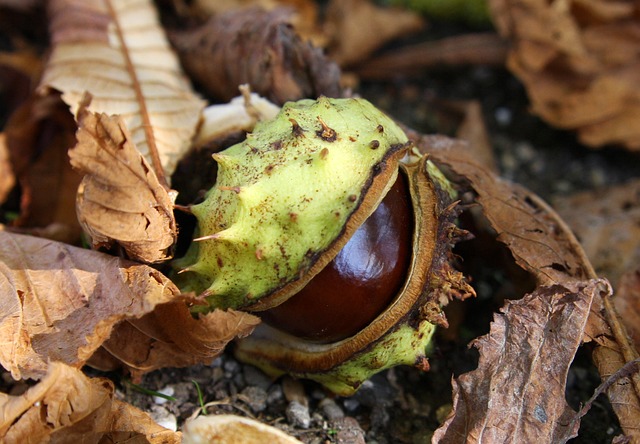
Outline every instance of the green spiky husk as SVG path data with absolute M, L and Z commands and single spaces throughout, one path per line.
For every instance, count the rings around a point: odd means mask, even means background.
M 173 263 L 180 272 L 175 279 L 182 291 L 206 295 L 211 307 L 226 308 L 247 307 L 305 275 L 319 258 L 334 245 L 355 213 L 362 210 L 362 202 L 376 176 L 384 169 L 394 171 L 382 186 L 373 191 L 378 202 L 395 179 L 400 151 L 408 141 L 404 132 L 389 118 L 364 99 L 335 99 L 321 98 L 316 101 L 306 100 L 285 104 L 279 115 L 272 121 L 259 123 L 245 141 L 214 156 L 219 168 L 216 185 L 209 191 L 204 202 L 191 208 L 198 221 L 197 236 L 203 240 L 193 242 L 185 257 Z M 364 219 L 368 214 L 358 216 Z

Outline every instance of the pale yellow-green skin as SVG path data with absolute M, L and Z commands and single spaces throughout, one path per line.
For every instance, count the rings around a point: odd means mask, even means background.
M 255 365 L 271 376 L 277 377 L 286 373 L 296 377 L 310 379 L 320 383 L 336 394 L 343 396 L 350 396 L 359 388 L 362 383 L 378 372 L 400 365 L 416 365 L 418 361 L 426 356 L 428 347 L 435 330 L 436 326 L 423 319 L 415 329 L 405 323 L 376 342 L 372 348 L 356 354 L 346 361 L 327 371 L 310 373 L 298 373 L 277 368 L 269 360 L 264 360 L 259 357 L 260 353 L 252 353 L 252 348 L 256 347 L 262 351 L 270 347 L 278 348 L 281 353 L 285 353 L 289 346 L 286 340 L 279 342 L 277 338 L 275 343 L 261 338 L 259 333 L 254 337 L 250 336 L 242 340 L 235 352 L 238 359 Z
M 347 220 L 358 206 L 362 195 L 380 163 L 388 157 L 390 151 L 407 142 L 405 133 L 389 118 L 364 99 L 321 99 L 286 103 L 279 115 L 272 121 L 259 123 L 246 140 L 214 156 L 219 166 L 217 183 L 208 193 L 205 201 L 191 208 L 198 221 L 197 236 L 205 239 L 193 242 L 185 258 L 176 262 L 176 268 L 185 270 L 175 278 L 182 290 L 205 294 L 212 307 L 235 308 L 248 306 L 261 297 L 298 278 L 340 235 Z M 322 121 L 336 134 L 336 140 L 330 141 L 331 131 L 323 131 Z

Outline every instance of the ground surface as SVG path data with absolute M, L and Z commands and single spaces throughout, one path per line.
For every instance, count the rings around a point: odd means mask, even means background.
M 178 400 L 157 404 L 151 396 L 139 393 L 128 385 L 122 385 L 123 398 L 159 416 L 174 415 L 179 425 L 199 407 L 194 379 L 203 391 L 205 401 L 215 401 L 209 412 L 227 412 L 251 416 L 284 429 L 305 442 L 315 443 L 330 442 L 411 443 L 429 442 L 431 434 L 450 410 L 451 402 L 450 376 L 473 369 L 477 361 L 476 352 L 465 347 L 469 340 L 487 332 L 492 314 L 501 304 L 495 295 L 503 293 L 500 271 L 486 269 L 474 282 L 479 297 L 467 305 L 467 322 L 453 341 L 441 334 L 437 337 L 429 374 L 410 368 L 398 368 L 377 375 L 351 398 L 334 397 L 314 383 L 289 380 L 272 381 L 255 368 L 237 362 L 229 352 L 210 365 L 180 370 L 163 370 L 146 375 L 141 385 L 151 390 L 168 390 Z M 640 176 L 640 168 L 637 156 L 615 148 L 594 151 L 581 146 L 570 133 L 554 130 L 528 112 L 526 94 L 519 82 L 504 69 L 484 67 L 430 70 L 419 79 L 404 79 L 393 82 L 361 84 L 357 92 L 412 128 L 424 132 L 434 132 L 430 102 L 434 99 L 475 99 L 481 101 L 501 175 L 528 187 L 548 200 L 580 190 L 594 189 Z M 607 400 L 601 397 L 583 421 L 580 436 L 574 442 L 608 442 L 621 431 Z M 599 383 L 598 374 L 590 362 L 588 349 L 581 349 L 570 371 L 566 399 L 575 408 L 588 399 Z
M 210 413 L 227 412 L 253 417 L 281 428 L 305 442 L 380 443 L 428 443 L 432 433 L 446 416 L 451 406 L 451 377 L 474 368 L 478 354 L 467 348 L 468 341 L 487 332 L 492 314 L 501 304 L 499 295 L 521 296 L 510 289 L 505 290 L 505 278 L 499 270 L 487 269 L 477 273 L 474 282 L 479 298 L 466 304 L 466 308 L 453 308 L 467 314 L 464 326 L 454 335 L 438 334 L 431 360 L 431 371 L 425 374 L 411 368 L 398 368 L 379 374 L 364 385 L 356 395 L 348 398 L 334 397 L 314 383 L 287 379 L 272 381 L 256 368 L 236 362 L 229 350 L 210 365 L 181 369 L 167 369 L 147 374 L 136 387 L 118 374 L 107 374 L 117 382 L 119 397 L 151 413 L 160 422 L 170 427 L 178 427 L 199 409 L 198 386 Z M 550 201 L 556 196 L 623 182 L 632 177 L 640 177 L 639 156 L 614 148 L 593 151 L 581 146 L 570 133 L 552 129 L 529 113 L 526 94 L 519 82 L 502 68 L 466 67 L 425 71 L 420 78 L 371 83 L 363 82 L 355 91 L 413 129 L 427 133 L 445 130 L 434 127 L 430 103 L 434 98 L 466 100 L 475 99 L 481 102 L 501 175 L 526 186 Z M 583 420 L 580 436 L 574 442 L 610 442 L 620 431 L 607 400 L 601 397 Z M 574 408 L 588 399 L 599 383 L 598 374 L 590 363 L 588 349 L 581 349 L 569 374 L 567 399 Z M 445 27 L 430 30 L 424 38 L 433 38 L 459 31 Z M 139 388 L 167 393 L 175 399 L 170 401 L 140 392 Z M 10 389 L 8 381 L 4 381 L 3 388 Z M 89 374 L 102 374 L 89 369 Z

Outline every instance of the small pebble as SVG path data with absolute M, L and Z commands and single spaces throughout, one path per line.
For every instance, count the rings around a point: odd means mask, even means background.
M 239 363 L 237 361 L 229 359 L 224 362 L 224 368 L 225 372 L 232 374 L 232 375 L 240 372 L 241 368 Z
M 494 116 L 496 121 L 500 126 L 505 127 L 510 125 L 512 121 L 512 111 L 505 107 L 500 107 L 495 110 Z
M 365 433 L 355 418 L 351 417 L 344 417 L 330 422 L 330 427 L 336 430 L 335 439 L 337 443 L 344 444 L 365 444 Z
M 279 384 L 275 384 L 269 389 L 267 399 L 267 403 L 270 404 L 274 404 L 279 402 L 283 400 L 284 398 L 284 394 L 282 388 Z
M 347 411 L 352 412 L 359 408 L 361 403 L 357 400 L 352 398 L 348 398 L 343 401 L 343 403 L 344 407 Z
M 515 144 L 513 148 L 517 157 L 520 161 L 524 163 L 528 163 L 532 161 L 536 158 L 537 154 L 535 149 L 532 144 L 528 142 L 523 141 Z
M 168 386 L 156 391 L 161 394 L 163 394 L 169 396 L 173 396 L 175 392 L 174 387 L 170 386 Z M 167 403 L 169 400 L 163 397 L 157 396 L 153 396 L 153 400 L 155 404 L 160 405 Z
M 173 431 L 177 431 L 177 420 L 176 416 L 171 413 L 165 408 L 163 406 L 155 405 L 151 406 L 151 410 L 150 415 L 154 421 L 163 427 Z
M 297 401 L 291 401 L 288 405 L 285 413 L 289 424 L 295 427 L 299 427 L 305 429 L 309 427 L 311 420 L 309 410 L 306 406 Z
M 244 402 L 251 408 L 254 413 L 258 413 L 264 411 L 267 405 L 267 394 L 266 390 L 256 386 L 249 386 L 242 390 L 241 395 Z
M 272 383 L 272 379 L 263 372 L 255 367 L 250 365 L 246 365 L 243 369 L 244 379 L 247 385 L 252 386 L 257 386 L 265 390 L 268 390 Z
M 342 418 L 345 416 L 344 412 L 340 406 L 331 398 L 325 398 L 319 403 L 319 407 L 327 420 L 332 421 Z

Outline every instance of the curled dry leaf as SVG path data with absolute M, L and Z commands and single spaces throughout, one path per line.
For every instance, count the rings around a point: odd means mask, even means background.
M 131 319 L 118 325 L 114 330 L 111 336 L 103 345 L 103 349 L 128 369 L 135 379 L 143 374 L 159 368 L 168 367 L 184 367 L 201 363 L 208 364 L 223 351 L 226 345 L 235 338 L 249 335 L 260 321 L 257 317 L 247 313 L 231 310 L 225 311 L 219 310 L 194 318 L 183 301 L 158 306 L 154 311 L 139 319 Z M 100 356 L 102 362 L 113 364 L 113 360 L 106 361 L 104 356 Z
M 77 134 L 78 143 L 69 153 L 71 164 L 86 174 L 78 190 L 77 201 L 78 218 L 85 231 L 90 235 L 95 246 L 108 245 L 116 242 L 124 248 L 130 258 L 147 263 L 160 262 L 171 257 L 171 250 L 177 238 L 177 231 L 173 211 L 173 203 L 166 189 L 160 184 L 156 175 L 145 159 L 136 148 L 121 116 L 108 116 L 104 114 L 95 114 L 81 107 L 78 116 L 79 128 Z
M 104 378 L 89 378 L 77 369 L 58 362 L 52 362 L 44 378 L 37 384 L 18 397 L 0 394 L 0 440 L 9 443 L 40 442 L 100 442 L 123 443 L 137 442 L 142 438 L 144 442 L 161 444 L 180 443 L 181 434 L 164 428 L 154 422 L 148 414 L 114 398 L 114 387 L 112 382 Z
M 381 80 L 397 78 L 399 75 L 421 77 L 426 69 L 440 67 L 444 65 L 454 66 L 467 65 L 504 65 L 507 52 L 506 42 L 494 32 L 487 33 L 476 33 L 447 37 L 434 41 L 429 41 L 400 47 L 380 54 L 353 67 L 356 73 L 361 77 L 370 80 Z
M 24 101 L 30 96 L 41 75 L 43 66 L 42 60 L 33 50 L 27 49 L 23 49 L 12 52 L 0 52 L 0 91 L 3 96 L 3 105 L 8 113 L 12 112 Z
M 81 176 L 71 167 L 67 153 L 69 148 L 75 144 L 75 135 L 76 125 L 65 104 L 55 94 L 45 97 L 33 96 L 17 108 L 8 121 L 5 128 L 6 140 L 14 170 L 21 188 L 20 216 L 13 225 L 22 228 L 42 228 L 53 224 L 66 227 L 67 235 L 65 239 L 71 243 L 79 243 L 82 231 L 75 214 L 75 199 Z
M 302 40 L 288 22 L 289 11 L 282 9 L 277 9 L 267 12 L 258 8 L 233 11 L 211 18 L 207 23 L 196 29 L 173 33 L 170 37 L 179 54 L 186 71 L 212 95 L 218 99 L 228 101 L 237 95 L 239 85 L 248 84 L 253 91 L 278 104 L 303 98 L 314 98 L 319 96 L 338 97 L 341 93 L 339 85 L 340 71 L 336 64 L 324 56 L 321 50 Z
M 392 40 L 421 30 L 424 26 L 424 22 L 420 15 L 401 8 L 380 7 L 367 0 L 332 0 L 327 9 L 327 16 L 325 22 L 325 31 L 328 35 L 329 40 L 327 49 L 331 58 L 341 66 L 352 66 L 363 60 L 367 59 L 375 50 Z
M 246 444 L 261 444 L 267 442 L 274 444 L 302 444 L 300 441 L 275 428 L 251 419 L 233 415 L 217 415 L 213 416 L 200 416 L 186 423 L 183 429 L 183 444 L 213 443 L 222 444 L 232 444 L 240 442 Z
M 590 146 L 599 146 L 612 143 L 621 144 L 632 150 L 640 150 L 640 127 L 636 124 L 640 117 L 640 33 L 637 4 L 631 1 L 575 0 L 552 2 L 545 0 L 490 0 L 490 6 L 494 22 L 501 34 L 512 42 L 512 49 L 508 58 L 508 67 L 526 86 L 534 112 L 555 126 L 576 130 L 581 141 Z
M 471 155 L 467 144 L 440 136 L 424 136 L 416 138 L 416 143 L 421 151 L 428 153 L 437 162 L 443 164 L 456 175 L 469 182 L 471 187 L 476 194 L 475 202 L 482 206 L 483 213 L 497 234 L 497 240 L 506 245 L 519 265 L 533 275 L 539 285 L 551 285 L 569 280 L 585 280 L 593 277 L 590 273 L 590 264 L 584 254 L 580 245 L 566 225 L 549 206 L 533 193 L 518 185 L 501 179 L 479 164 L 478 160 Z
M 258 7 L 263 9 L 269 11 L 279 8 L 285 8 L 291 11 L 290 21 L 299 35 L 305 40 L 310 40 L 321 47 L 326 39 L 322 33 L 318 21 L 319 10 L 318 3 L 314 0 L 194 0 L 192 3 L 193 7 L 199 14 L 207 17 L 224 13 L 233 10 L 254 8 Z
M 4 133 L 0 133 L 0 203 L 3 203 L 6 199 L 9 193 L 13 188 L 15 184 L 15 178 L 11 164 L 9 160 L 9 154 L 6 143 L 6 137 Z
M 418 147 L 425 152 L 429 152 L 432 159 L 468 185 L 475 195 L 474 201 L 482 207 L 482 213 L 495 233 L 498 240 L 508 247 L 517 264 L 534 276 L 538 286 L 566 285 L 572 282 L 580 282 L 595 278 L 596 274 L 584 251 L 567 225 L 552 209 L 537 196 L 521 187 L 499 179 L 480 166 L 469 153 L 465 144 L 440 136 L 428 136 L 420 137 L 414 134 Z M 597 294 L 593 301 L 582 340 L 595 342 L 594 361 L 603 379 L 614 373 L 628 362 L 635 360 L 638 355 L 618 319 L 609 294 Z M 640 422 L 640 376 L 635 375 L 625 378 L 610 388 L 607 393 L 614 409 L 626 434 L 640 438 L 640 432 L 637 426 Z
M 152 311 L 156 305 L 173 300 L 179 292 L 172 282 L 152 268 L 96 252 L 43 239 L 0 231 L 0 363 L 15 379 L 26 378 L 40 379 L 46 373 L 49 361 L 59 361 L 75 367 L 81 367 L 91 355 L 109 336 L 115 324 L 124 319 L 140 317 Z
M 597 293 L 611 291 L 605 280 L 591 280 L 584 282 L 538 287 L 535 292 L 517 301 L 508 301 L 495 317 L 489 334 L 475 340 L 473 344 L 480 352 L 478 368 L 453 380 L 454 394 L 454 409 L 445 423 L 434 433 L 434 442 L 448 443 L 467 442 L 545 442 L 562 443 L 577 435 L 579 421 L 571 422 L 576 414 L 565 402 L 565 387 L 569 367 L 580 343 L 590 310 L 591 302 Z
M 161 184 L 165 184 L 179 160 L 189 148 L 204 105 L 194 94 L 185 78 L 161 28 L 152 2 L 148 0 L 125 0 L 101 1 L 56 0 L 48 2 L 50 30 L 54 46 L 39 89 L 44 92 L 51 88 L 61 91 L 63 100 L 71 107 L 72 113 L 76 115 L 83 95 L 87 91 L 93 96 L 90 111 L 121 116 L 131 134 L 133 143 L 153 168 Z

